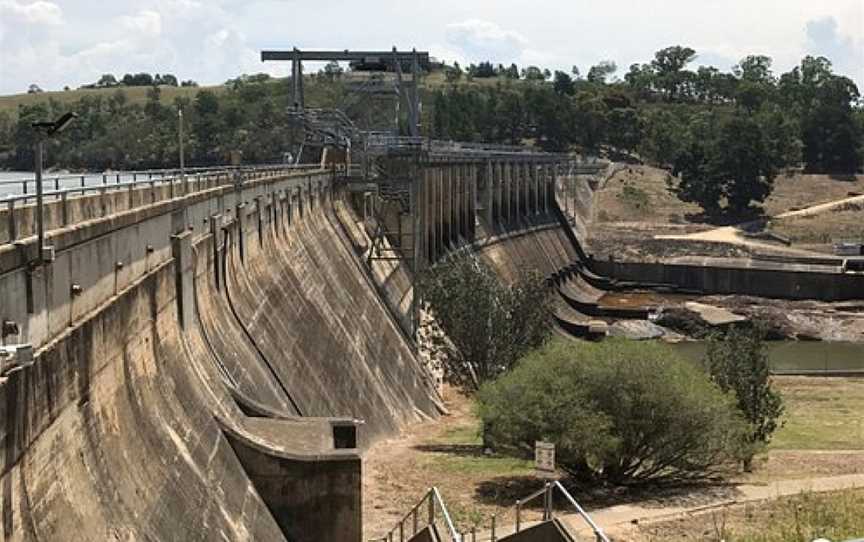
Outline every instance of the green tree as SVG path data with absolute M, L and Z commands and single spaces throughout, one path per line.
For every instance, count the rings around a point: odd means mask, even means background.
M 608 60 L 604 60 L 589 69 L 586 79 L 588 82 L 600 84 L 605 84 L 607 77 L 617 71 L 617 66 L 615 62 Z
M 573 80 L 570 75 L 562 71 L 555 71 L 554 76 L 553 87 L 556 93 L 563 95 L 572 95 L 574 92 L 574 87 Z
M 774 431 L 780 427 L 780 419 L 784 410 L 782 398 L 771 386 L 769 365 L 761 331 L 757 328 L 751 329 L 733 328 L 724 335 L 715 334 L 709 341 L 705 361 L 713 380 L 723 392 L 732 394 L 735 398 L 739 409 L 749 424 L 746 454 L 743 458 L 745 470 L 750 470 L 753 455 L 761 447 L 768 443 Z
M 96 83 L 97 87 L 105 88 L 109 88 L 113 87 L 118 86 L 118 82 L 113 74 L 103 74 Z
M 629 153 L 635 151 L 642 139 L 642 122 L 635 108 L 612 108 L 607 115 L 608 127 L 608 142 L 613 146 L 625 152 Z
M 517 360 L 530 350 L 543 344 L 551 335 L 551 316 L 548 285 L 536 274 L 525 274 L 509 285 L 503 283 L 495 273 L 479 260 L 468 254 L 457 254 L 443 260 L 431 268 L 420 280 L 419 289 L 423 302 L 429 306 L 447 339 L 439 341 L 436 346 L 443 351 L 445 360 L 445 376 L 451 382 L 470 392 L 478 390 L 483 383 L 494 379 L 510 369 Z
M 582 91 L 577 94 L 574 101 L 573 121 L 574 138 L 580 145 L 589 150 L 596 151 L 604 141 L 607 133 L 607 118 L 608 108 L 601 95 L 588 91 Z
M 682 72 L 686 66 L 696 58 L 696 52 L 692 48 L 679 46 L 671 46 L 656 52 L 655 58 L 651 63 L 654 72 L 657 87 L 664 91 L 668 101 L 675 101 L 679 96 L 685 77 Z
M 657 109 L 643 110 L 641 115 L 644 127 L 640 144 L 638 148 L 640 155 L 661 167 L 666 167 L 676 162 L 686 144 L 688 133 L 687 123 L 690 119 L 681 117 L 676 111 L 665 109 Z
M 731 398 L 720 391 L 699 368 L 679 358 L 665 346 L 618 340 L 580 344 L 577 348 L 569 341 L 553 340 L 543 348 L 529 354 L 510 372 L 483 387 L 479 395 L 480 415 L 487 429 L 489 442 L 500 451 L 530 458 L 536 440 L 555 443 L 557 463 L 575 477 L 621 484 L 648 481 L 674 481 L 702 479 L 718 475 L 739 458 L 746 427 Z
M 546 77 L 543 71 L 539 68 L 535 66 L 529 66 L 522 71 L 522 78 L 528 81 L 545 81 Z
M 697 203 L 710 215 L 717 215 L 722 211 L 738 214 L 750 212 L 752 203 L 761 203 L 771 192 L 774 179 L 791 153 L 781 145 L 790 141 L 771 138 L 771 134 L 753 116 L 741 113 L 723 117 L 707 113 L 692 121 L 687 144 L 675 159 L 673 174 L 681 178 L 672 188 L 682 201 Z
M 328 80 L 332 81 L 337 79 L 341 77 L 344 73 L 344 69 L 335 61 L 331 61 L 325 65 L 323 69 L 323 73 Z
M 636 95 L 644 99 L 649 97 L 656 83 L 656 74 L 654 68 L 651 64 L 637 64 L 631 64 L 628 72 L 624 77 L 625 82 Z
M 196 96 L 193 109 L 194 113 L 194 119 L 192 123 L 192 132 L 194 136 L 194 150 L 196 159 L 206 163 L 215 161 L 219 153 L 219 141 L 223 119 L 220 115 L 220 105 L 218 97 L 212 91 L 202 90 Z

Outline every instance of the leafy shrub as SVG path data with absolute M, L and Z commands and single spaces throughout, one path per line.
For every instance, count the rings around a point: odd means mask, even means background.
M 479 394 L 480 413 L 490 442 L 504 451 L 529 456 L 537 440 L 554 442 L 558 465 L 577 477 L 620 483 L 650 480 L 695 480 L 717 475 L 733 460 L 740 460 L 746 427 L 730 396 L 724 395 L 699 368 L 678 358 L 674 352 L 661 345 L 612 340 L 597 344 L 575 344 L 569 341 L 556 340 L 527 356 L 510 372 L 482 388 Z
M 744 460 L 745 469 L 749 470 L 752 457 L 759 448 L 768 443 L 775 430 L 780 427 L 779 420 L 784 410 L 782 398 L 771 386 L 768 358 L 762 338 L 765 332 L 762 328 L 740 328 L 736 327 L 731 329 L 724 335 L 713 334 L 708 343 L 705 362 L 713 379 L 722 391 L 733 393 L 739 409 L 750 426 L 747 436 L 747 441 L 750 446 Z
M 649 194 L 642 189 L 626 183 L 618 197 L 623 203 L 636 210 L 642 211 L 648 208 L 650 201 Z
M 471 392 L 475 391 L 485 382 L 493 379 L 509 369 L 527 352 L 543 344 L 551 334 L 552 326 L 549 289 L 543 278 L 536 273 L 523 273 L 511 284 L 504 284 L 499 276 L 481 261 L 469 254 L 457 254 L 436 264 L 421 277 L 419 288 L 423 301 L 431 307 L 437 322 L 446 335 L 433 345 L 443 352 L 445 379 Z

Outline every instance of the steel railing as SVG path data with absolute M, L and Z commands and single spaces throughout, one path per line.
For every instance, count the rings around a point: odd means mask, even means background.
M 547 482 L 544 487 L 524 498 L 516 501 L 516 533 L 520 532 L 522 524 L 522 507 L 527 503 L 543 495 L 543 521 L 548 521 L 553 519 L 553 507 L 554 492 L 557 488 L 569 503 L 591 528 L 595 535 L 597 542 L 609 542 L 608 538 L 602 530 L 564 487 L 558 480 L 552 482 Z
M 319 165 L 269 164 L 265 165 L 229 166 L 176 169 L 158 169 L 80 174 L 44 175 L 42 179 L 45 196 L 65 193 L 100 192 L 104 186 L 110 189 L 119 186 L 128 189 L 130 184 L 148 184 L 154 182 L 170 182 L 201 177 L 211 177 L 239 172 L 246 175 L 284 170 L 319 169 Z M 0 202 L 12 199 L 25 200 L 36 198 L 36 181 L 34 176 L 20 179 L 0 180 Z
M 451 542 L 462 542 L 462 537 L 456 529 L 439 491 L 436 487 L 432 487 L 426 493 L 398 523 L 385 536 L 371 540 L 370 542 L 404 542 L 414 536 L 422 529 L 435 524 L 439 516 L 443 521 Z M 426 517 L 422 517 L 425 513 Z
M 320 164 L 308 165 L 279 164 L 274 165 L 228 166 L 217 168 L 189 168 L 182 171 L 175 169 L 120 172 L 108 174 L 88 175 L 68 175 L 43 178 L 43 186 L 48 183 L 55 188 L 43 191 L 43 197 L 46 203 L 61 201 L 65 203 L 70 196 L 83 196 L 89 194 L 103 194 L 119 191 L 132 191 L 137 188 L 149 188 L 154 189 L 158 186 L 171 185 L 169 198 L 189 194 L 221 186 L 244 183 L 248 181 L 303 171 L 321 170 Z M 29 191 L 25 193 L 15 193 L 0 196 L 0 209 L 5 208 L 9 225 L 10 238 L 4 241 L 0 241 L 0 245 L 12 243 L 28 235 L 18 235 L 15 223 L 18 219 L 15 212 L 20 206 L 33 205 L 38 196 L 34 193 Z M 0 194 L 4 185 L 17 184 L 27 190 L 28 183 L 35 185 L 35 179 L 23 179 L 18 181 L 0 181 Z M 64 188 L 63 183 L 67 183 L 71 178 L 76 180 L 75 186 Z M 183 191 L 175 192 L 175 186 L 181 186 Z

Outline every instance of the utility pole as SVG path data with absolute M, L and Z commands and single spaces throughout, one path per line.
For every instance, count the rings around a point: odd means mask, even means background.
M 44 237 L 44 199 L 43 176 L 43 161 L 44 141 L 65 129 L 78 115 L 73 112 L 68 112 L 53 122 L 47 121 L 34 122 L 31 126 L 36 132 L 35 159 L 35 171 L 37 195 L 36 208 L 37 214 L 36 218 L 37 224 L 38 262 L 43 265 L 46 260 Z
M 44 138 L 42 133 L 38 133 L 35 151 L 35 168 L 36 188 L 37 220 L 37 235 L 38 257 L 40 263 L 44 263 L 44 213 L 43 180 L 43 160 Z
M 185 179 L 185 165 L 184 148 L 183 125 L 183 112 L 182 107 L 178 107 L 178 132 L 179 154 L 179 162 L 180 168 L 181 178 Z

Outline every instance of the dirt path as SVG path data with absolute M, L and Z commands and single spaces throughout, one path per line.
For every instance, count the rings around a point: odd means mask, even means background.
M 776 244 L 768 243 L 746 238 L 742 236 L 739 227 L 733 226 L 726 226 L 705 231 L 688 234 L 662 235 L 656 235 L 654 239 L 684 240 L 723 243 L 738 245 L 760 250 L 775 251 L 802 256 L 819 257 L 824 257 L 824 254 L 813 251 L 788 247 L 781 247 Z
M 637 525 L 671 520 L 684 516 L 708 512 L 719 508 L 750 503 L 808 492 L 823 492 L 864 487 L 864 473 L 795 480 L 781 480 L 763 484 L 744 484 L 735 486 L 731 497 L 696 506 L 652 506 L 648 504 L 625 504 L 592 511 L 590 516 L 610 535 L 619 540 L 625 540 L 636 531 Z M 578 535 L 591 536 L 591 531 L 579 515 L 571 514 L 563 517 L 566 524 Z
M 801 209 L 792 211 L 787 211 L 774 216 L 774 218 L 786 218 L 816 215 L 848 204 L 864 204 L 864 195 L 860 195 L 840 199 L 825 203 L 815 205 Z
M 744 246 L 755 249 L 774 251 L 781 251 L 785 253 L 806 256 L 825 256 L 823 254 L 812 251 L 787 247 L 778 247 L 777 245 L 747 238 L 741 235 L 741 228 L 753 222 L 747 222 L 734 226 L 726 226 L 688 234 L 656 235 L 654 239 L 685 240 L 724 243 Z M 792 210 L 777 214 L 772 218 L 781 219 L 816 215 L 833 210 L 846 205 L 853 205 L 864 204 L 864 196 L 852 196 L 796 210 Z
M 735 226 L 725 226 L 695 233 L 668 235 L 655 235 L 654 239 L 668 239 L 711 242 L 716 243 L 725 243 L 762 250 L 779 251 L 789 254 L 793 254 L 801 256 L 825 256 L 817 252 L 789 247 L 780 247 L 775 244 L 767 243 L 747 238 L 741 235 L 741 228 L 751 222 L 746 222 Z M 852 196 L 804 208 L 777 214 L 772 218 L 794 218 L 806 216 L 813 216 L 830 211 L 846 205 L 859 205 L 864 204 L 864 196 Z
M 419 423 L 410 427 L 397 437 L 376 443 L 364 454 L 362 479 L 363 511 L 363 540 L 369 540 L 377 536 L 382 536 L 398 522 L 422 496 L 427 487 L 409 487 L 406 479 L 400 479 L 400 473 L 406 474 L 417 469 L 417 460 L 411 457 L 417 453 L 412 450 L 423 441 L 424 437 L 440 431 L 441 421 L 436 420 Z M 412 501 L 411 492 L 416 494 Z

